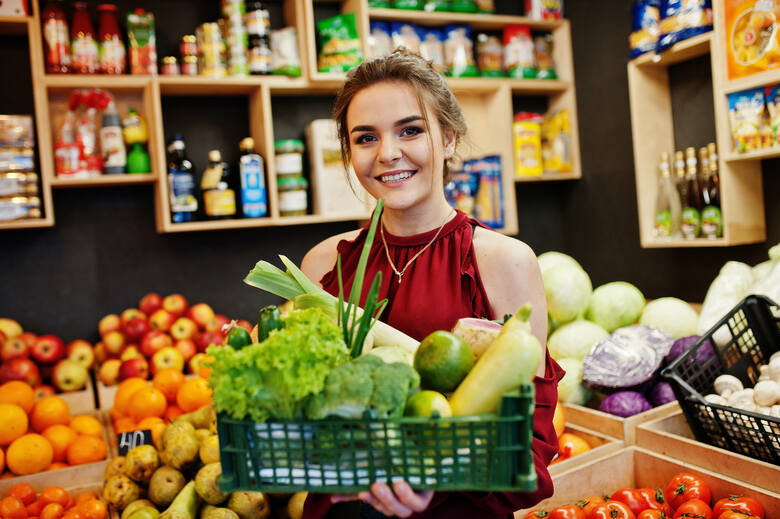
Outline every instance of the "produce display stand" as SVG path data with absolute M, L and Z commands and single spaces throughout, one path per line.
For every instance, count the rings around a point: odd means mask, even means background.
M 564 404 L 564 408 L 567 424 L 579 425 L 620 440 L 624 440 L 628 444 L 634 444 L 635 430 L 638 425 L 679 411 L 679 404 L 675 401 L 651 409 L 628 418 L 623 418 L 595 409 L 573 404 Z
M 578 425 L 567 423 L 566 425 L 565 432 L 575 434 L 586 441 L 591 446 L 590 450 L 574 456 L 570 458 L 553 464 L 549 466 L 549 473 L 553 475 L 567 471 L 574 467 L 581 465 L 615 452 L 625 447 L 625 442 L 602 434 Z
M 706 444 L 696 440 L 681 411 L 674 414 L 638 425 L 636 429 L 636 445 L 645 449 L 688 462 L 692 464 L 745 482 L 752 485 L 769 490 L 777 490 L 780 486 L 780 466 L 731 452 L 724 449 Z
M 87 378 L 86 386 L 82 390 L 64 393 L 59 393 L 56 395 L 64 400 L 69 406 L 71 415 L 86 414 L 94 412 L 96 408 L 95 391 L 91 373 Z
M 552 478 L 555 488 L 554 495 L 533 507 L 549 509 L 559 506 L 576 502 L 591 495 L 610 495 L 621 488 L 628 487 L 663 487 L 676 474 L 682 472 L 693 473 L 699 476 L 710 486 L 713 496 L 724 497 L 734 494 L 739 494 L 755 498 L 763 505 L 767 518 L 780 517 L 780 493 L 777 493 L 778 485 L 774 485 L 774 490 L 765 489 L 745 483 L 749 473 L 753 469 L 753 465 L 743 464 L 739 472 L 731 475 L 723 475 L 691 464 L 684 460 L 676 459 L 633 446 L 629 446 L 617 452 L 563 472 L 555 474 Z M 526 511 L 515 512 L 515 518 L 525 518 Z

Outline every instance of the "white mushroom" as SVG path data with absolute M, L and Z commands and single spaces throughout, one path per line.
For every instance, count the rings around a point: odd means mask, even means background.
M 772 354 L 769 359 L 769 363 L 771 363 L 774 359 L 779 358 L 780 358 L 780 351 L 779 351 Z
M 772 406 L 780 400 L 780 384 L 779 384 L 773 380 L 762 380 L 757 383 L 754 388 L 754 397 L 755 403 L 759 406 Z
M 766 415 L 770 415 L 771 409 L 769 406 L 757 406 L 756 411 L 758 413 Z
M 759 368 L 760 375 L 758 379 L 758 381 L 768 380 L 772 380 L 770 376 L 769 370 L 769 366 L 767 365 L 760 365 Z
M 721 396 L 728 399 L 730 394 L 743 390 L 744 386 L 740 380 L 732 375 L 725 374 L 717 377 L 713 383 L 713 387 L 716 393 Z
M 777 418 L 780 418 L 780 405 L 773 405 L 770 409 L 770 416 Z
M 734 407 L 743 409 L 742 405 L 746 405 L 748 404 L 754 408 L 756 407 L 754 399 L 754 390 L 749 388 L 734 392 L 727 397 L 728 405 Z
M 780 383 L 780 357 L 776 357 L 772 356 L 775 357 L 769 362 L 768 369 L 770 378 L 774 381 Z
M 757 412 L 758 406 L 754 402 L 750 401 L 740 401 L 732 405 L 734 407 L 741 410 L 753 412 Z
M 715 394 L 709 394 L 705 396 L 704 395 L 704 400 L 710 403 L 712 403 L 720 405 L 727 406 L 728 404 L 727 400 L 723 397 L 719 395 Z

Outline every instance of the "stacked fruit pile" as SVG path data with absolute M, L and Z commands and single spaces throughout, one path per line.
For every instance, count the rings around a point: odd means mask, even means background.
M 131 377 L 147 379 L 160 370 L 170 368 L 197 374 L 199 365 L 205 356 L 205 350 L 210 344 L 222 345 L 226 339 L 222 329 L 231 322 L 226 316 L 218 314 L 206 303 L 199 303 L 189 306 L 187 299 L 182 294 L 173 294 L 163 297 L 156 293 L 150 293 L 142 297 L 137 308 L 129 308 L 118 314 L 110 314 L 103 317 L 97 326 L 102 340 L 94 346 L 94 353 L 99 364 L 98 379 L 108 387 Z M 237 321 L 238 325 L 251 330 L 251 325 L 246 321 Z
M 92 366 L 95 359 L 91 344 L 83 340 L 74 340 L 66 346 L 62 339 L 53 334 L 37 335 L 29 331 L 25 331 L 17 321 L 7 318 L 0 318 L 0 383 L 16 380 L 23 381 L 35 388 L 39 394 L 54 394 L 56 390 L 62 392 L 81 390 L 86 386 L 89 376 L 88 371 Z
M 0 473 L 6 465 L 11 475 L 24 475 L 105 460 L 107 448 L 103 438 L 103 427 L 97 418 L 87 415 L 72 417 L 67 402 L 56 396 L 46 396 L 36 401 L 35 394 L 31 386 L 22 381 L 11 381 L 0 386 L 0 444 L 5 450 L 0 449 Z
M 0 516 L 9 519 L 23 519 L 35 517 L 42 519 L 105 519 L 108 511 L 105 505 L 94 492 L 82 492 L 74 498 L 63 488 L 55 486 L 47 487 L 38 495 L 30 484 L 22 483 L 11 487 L 4 498 L 0 502 Z

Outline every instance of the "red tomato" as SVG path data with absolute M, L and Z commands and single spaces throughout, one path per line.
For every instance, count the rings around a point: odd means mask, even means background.
M 526 514 L 524 519 L 546 519 L 549 514 L 549 512 L 543 509 L 534 509 Z
M 666 501 L 663 491 L 659 488 L 643 488 L 639 490 L 640 494 L 644 497 L 645 509 L 660 510 L 664 512 L 666 516 L 670 517 L 673 515 L 673 511 L 669 504 Z
M 693 499 L 686 501 L 677 508 L 672 519 L 686 518 L 703 519 L 712 519 L 713 514 L 712 510 L 707 503 L 699 499 Z
M 587 518 L 588 519 L 635 519 L 635 517 L 628 506 L 621 502 L 617 501 L 608 501 L 605 503 L 597 506 L 593 508 Z
M 651 509 L 647 509 L 639 513 L 638 517 L 637 515 L 637 519 L 671 519 L 665 512 L 661 510 Z
M 682 503 L 692 499 L 699 499 L 703 501 L 707 504 L 711 503 L 711 492 L 709 486 L 697 476 L 686 473 L 679 473 L 673 477 L 667 486 L 665 493 L 666 502 L 676 511 Z
M 730 497 L 718 500 L 713 508 L 713 517 L 718 519 L 725 510 L 734 510 L 763 519 L 765 515 L 764 508 L 756 499 L 744 496 L 731 495 Z
M 610 500 L 621 502 L 628 506 L 632 513 L 636 516 L 648 507 L 645 504 L 645 499 L 638 489 L 628 488 L 624 488 L 615 492 L 610 498 Z
M 592 510 L 599 505 L 605 504 L 606 500 L 600 496 L 591 496 L 576 503 L 576 506 L 580 507 L 587 518 Z
M 736 510 L 725 510 L 722 514 L 715 519 L 764 519 L 753 515 L 744 513 Z
M 566 505 L 564 506 L 558 507 L 552 510 L 549 515 L 547 519 L 586 519 L 586 516 L 582 509 L 575 505 Z

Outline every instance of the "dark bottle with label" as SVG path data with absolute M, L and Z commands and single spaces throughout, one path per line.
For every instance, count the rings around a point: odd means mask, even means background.
M 168 177 L 170 201 L 171 218 L 174 223 L 190 222 L 198 208 L 198 203 L 196 195 L 195 181 L 193 173 L 194 168 L 191 162 L 187 157 L 185 151 L 185 144 L 181 135 L 176 134 L 168 146 Z
M 228 164 L 222 161 L 220 150 L 210 150 L 209 155 L 209 165 L 201 177 L 201 187 L 205 214 L 208 219 L 227 219 L 236 217 L 236 204 L 235 191 L 230 187 L 229 178 L 229 169 Z
M 723 234 L 722 217 L 719 190 L 718 158 L 715 143 L 708 143 L 709 159 L 709 170 L 706 182 L 703 189 L 704 203 L 704 207 L 702 211 L 702 234 L 709 239 L 721 238 Z
M 701 213 L 703 206 L 702 190 L 697 173 L 697 167 L 696 150 L 692 147 L 686 148 L 686 173 L 685 178 L 686 192 L 681 219 L 681 230 L 684 238 L 689 239 L 694 239 L 700 236 L 701 232 Z

